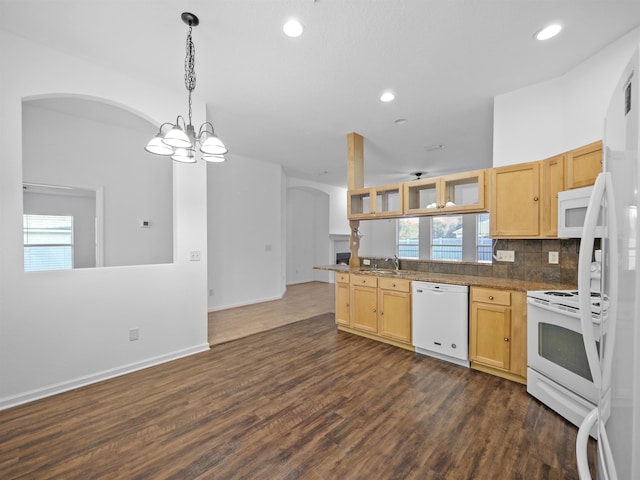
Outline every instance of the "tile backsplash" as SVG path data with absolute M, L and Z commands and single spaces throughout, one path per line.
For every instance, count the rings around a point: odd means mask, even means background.
M 467 263 L 400 259 L 401 269 L 427 272 L 482 276 L 539 282 L 570 284 L 577 285 L 577 270 L 580 239 L 574 239 L 499 239 L 495 241 L 494 254 L 499 250 L 509 250 L 514 251 L 514 262 L 499 262 L 494 259 L 492 264 Z M 380 268 L 392 268 L 391 262 L 376 258 L 371 258 L 372 265 L 376 265 Z M 548 252 L 559 252 L 559 264 L 548 264 Z

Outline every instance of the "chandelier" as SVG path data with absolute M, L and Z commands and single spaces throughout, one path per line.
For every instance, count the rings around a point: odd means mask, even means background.
M 185 85 L 188 92 L 188 125 L 182 116 L 178 116 L 175 123 L 162 123 L 156 136 L 149 141 L 145 148 L 148 152 L 159 155 L 169 156 L 175 161 L 186 163 L 196 163 L 196 144 L 200 145 L 201 158 L 206 161 L 215 162 L 221 162 L 225 160 L 224 156 L 228 151 L 220 139 L 215 135 L 213 126 L 210 122 L 206 122 L 201 125 L 197 134 L 192 123 L 192 93 L 196 86 L 195 61 L 195 49 L 192 39 L 192 28 L 199 24 L 198 16 L 185 11 L 181 16 L 182 21 L 189 27 L 186 43 L 185 74 Z

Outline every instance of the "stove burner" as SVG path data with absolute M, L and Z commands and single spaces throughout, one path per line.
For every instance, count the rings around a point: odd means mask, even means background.
M 576 295 L 572 292 L 558 291 L 546 291 L 548 292 L 543 292 L 547 295 L 565 297 L 571 297 Z

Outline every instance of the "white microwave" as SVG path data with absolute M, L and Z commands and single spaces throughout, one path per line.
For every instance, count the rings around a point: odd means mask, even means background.
M 590 186 L 581 188 L 558 192 L 558 231 L 557 236 L 560 238 L 581 238 L 587 209 L 593 188 L 594 187 Z M 602 210 L 601 208 L 596 227 L 595 237 L 603 237 L 602 216 Z

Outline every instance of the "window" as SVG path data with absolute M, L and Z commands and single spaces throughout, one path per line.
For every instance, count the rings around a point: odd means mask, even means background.
M 31 271 L 73 269 L 73 216 L 40 215 L 26 214 L 23 217 L 24 247 L 24 272 Z
M 397 227 L 397 254 L 399 258 L 414 259 L 429 259 L 429 260 L 490 263 L 492 259 L 492 241 L 489 235 L 489 214 L 484 212 L 479 214 L 448 215 L 398 219 Z
M 406 258 L 419 259 L 419 218 L 398 219 L 398 230 L 397 255 L 401 258 Z
M 463 255 L 463 224 L 462 215 L 452 215 L 448 216 L 431 217 L 431 242 L 430 249 L 431 253 L 430 258 L 433 260 L 447 260 L 462 261 Z

